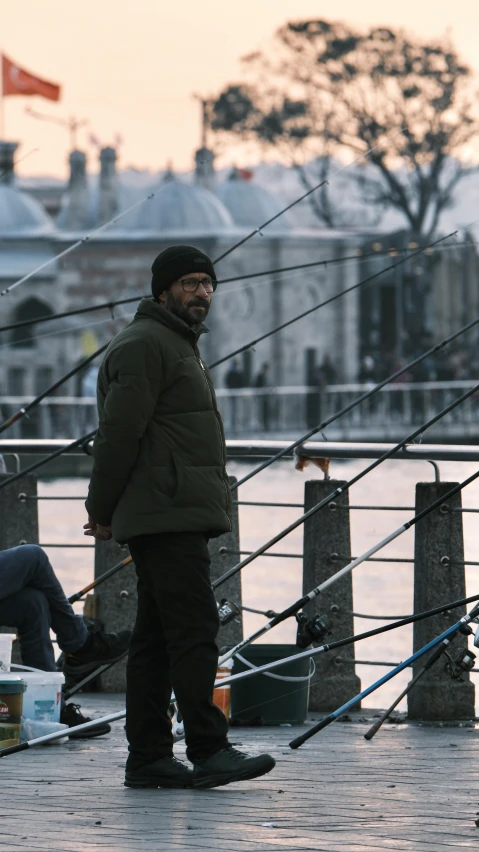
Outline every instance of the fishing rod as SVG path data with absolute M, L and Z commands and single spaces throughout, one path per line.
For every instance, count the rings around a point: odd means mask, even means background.
M 124 567 L 133 561 L 131 556 L 130 555 L 105 572 L 77 593 L 75 593 L 68 598 L 69 603 L 72 604 L 82 599 L 87 593 L 96 588 L 106 580 L 115 574 Z
M 271 331 L 224 357 L 210 366 L 210 370 L 241 352 L 250 348 L 260 341 L 286 327 L 355 290 L 370 283 L 383 274 L 413 258 L 418 254 L 441 243 L 458 232 L 453 232 L 441 238 L 428 246 L 402 259 L 398 262 L 376 273 L 364 280 L 336 294 Z M 107 349 L 109 344 L 107 343 L 100 347 L 89 357 L 70 371 L 56 382 L 0 425 L 0 434 L 16 422 L 45 398 L 96 358 Z M 29 320 L 22 323 L 15 323 L 0 330 L 6 330 L 23 326 L 33 322 Z M 82 309 L 77 312 L 85 312 L 98 309 L 107 306 L 111 307 L 112 302 L 103 305 Z M 122 304 L 137 300 L 137 296 L 129 299 L 121 300 Z M 56 316 L 60 317 L 71 316 L 73 312 L 65 312 Z M 49 321 L 53 317 L 48 317 L 43 321 Z
M 479 477 L 479 470 L 457 485 L 402 525 L 360 556 L 351 561 L 308 593 L 303 596 L 234 647 L 221 656 L 219 661 L 220 665 L 233 656 L 244 647 L 250 644 L 276 626 L 297 613 L 307 604 L 340 579 L 351 572 L 357 566 L 382 549 L 388 544 L 413 527 L 421 520 Z M 316 641 L 326 634 L 324 619 L 319 621 L 312 620 L 310 631 L 314 637 L 314 633 L 319 637 Z M 219 578 L 222 583 L 230 572 L 227 572 L 223 578 Z M 317 511 L 317 506 L 312 508 Z M 239 570 L 238 566 L 234 567 Z
M 60 386 L 83 369 L 103 352 L 104 352 L 109 344 L 107 342 L 79 364 L 41 393 L 36 396 L 32 401 L 21 408 L 2 423 L 0 425 L 0 434 L 24 416 L 27 416 L 29 411 L 41 402 L 45 398 L 55 391 Z
M 0 292 L 0 296 L 9 295 L 12 290 L 29 280 L 39 272 L 68 255 L 84 244 L 91 242 L 92 238 L 96 236 L 107 228 L 122 220 L 125 216 L 133 211 L 144 203 L 151 200 L 168 185 L 163 182 L 157 188 L 124 210 L 93 230 L 83 237 L 78 240 L 66 249 L 38 266 Z M 195 169 L 191 169 L 185 174 L 189 174 Z
M 334 258 L 302 264 L 240 275 L 218 280 L 218 285 L 288 272 L 324 266 L 337 266 L 352 260 L 363 261 L 372 257 L 391 256 L 391 252 L 407 252 L 408 248 L 398 249 L 393 249 L 383 252 L 374 252 L 359 256 L 358 254 L 350 255 L 339 258 Z M 39 318 L 20 321 L 0 327 L 0 333 L 52 321 L 101 310 L 112 310 L 116 307 L 138 301 L 144 298 L 153 299 L 151 292 L 141 295 L 105 302 L 82 308 L 74 309 Z
M 253 674 L 261 674 L 277 667 L 332 651 L 381 634 L 439 614 L 448 614 L 450 610 L 464 606 L 479 601 L 479 594 L 456 601 L 452 604 L 439 606 L 427 611 L 411 615 L 392 624 L 382 626 L 365 632 L 327 643 L 315 648 L 309 648 L 293 655 L 269 662 L 246 672 L 241 672 L 227 677 L 217 682 L 225 685 Z
M 257 234 L 262 235 L 262 231 L 276 220 L 320 188 L 336 179 L 342 173 L 351 168 L 360 161 L 368 156 L 381 146 L 382 142 L 377 142 L 376 144 L 357 156 L 352 162 L 340 168 L 331 176 L 331 180 L 325 179 L 304 193 L 277 213 L 232 246 L 217 258 L 213 261 L 215 265 L 228 256 L 237 249 L 247 243 L 253 237 Z M 390 136 L 385 137 L 384 141 L 390 141 L 405 131 L 403 127 L 400 130 Z
M 435 354 L 457 338 L 479 324 L 479 316 L 432 347 L 428 350 L 383 380 L 351 402 L 327 419 L 309 430 L 298 439 L 275 454 L 230 486 L 233 491 L 278 460 L 289 454 L 311 437 L 319 432 L 323 432 L 325 428 L 366 400 L 370 398 L 397 378 L 412 369 L 427 358 Z
M 310 315 L 321 308 L 337 300 L 347 294 L 367 285 L 388 272 L 394 270 L 408 261 L 413 259 L 427 250 L 433 248 L 448 239 L 452 238 L 457 234 L 457 230 L 445 236 L 440 238 L 410 254 L 387 267 L 371 275 L 359 282 L 339 292 L 333 296 L 294 317 L 260 336 L 218 360 L 209 366 L 209 369 L 213 369 L 226 361 L 258 344 L 260 342 L 297 322 L 305 317 Z
M 275 536 L 232 568 L 212 583 L 214 589 L 229 579 L 248 564 L 264 553 L 315 514 L 321 509 L 336 499 L 340 494 L 345 492 L 369 473 L 396 453 L 407 444 L 412 442 L 417 437 L 475 393 L 479 388 L 479 382 L 475 385 L 395 445 L 384 453 L 342 486 L 337 488 Z
M 255 272 L 217 280 L 218 285 L 235 282 L 311 268 L 323 267 L 336 267 L 354 260 L 360 263 L 373 258 L 394 256 L 400 253 L 406 253 L 412 250 L 406 246 L 402 247 L 392 247 L 383 251 L 377 251 L 359 254 L 346 255 L 340 258 L 334 258 Z M 83 308 L 79 308 L 53 314 L 47 316 L 19 321 L 0 327 L 0 333 L 26 327 L 30 327 L 39 324 L 101 310 L 108 310 L 112 311 L 115 307 L 133 303 L 144 298 L 152 299 L 151 292 L 131 297 L 115 300 L 111 300 Z M 479 245 L 473 241 L 456 242 L 452 246 L 442 246 L 438 251 L 448 251 L 463 247 L 468 248 Z M 430 248 L 425 248 L 425 254 L 429 252 Z M 346 290 L 343 294 L 350 291 Z
M 68 255 L 109 227 L 115 224 L 144 203 L 152 199 L 166 186 L 163 181 L 160 186 L 121 212 L 93 230 L 63 251 L 46 261 L 0 292 L 0 296 L 6 296 L 14 289 L 29 280 L 39 272 Z M 225 257 L 247 242 L 254 236 L 293 207 L 329 181 L 325 180 L 306 192 L 252 232 L 212 262 L 217 263 Z M 350 163 L 335 172 L 332 176 L 331 180 L 335 179 L 339 174 L 355 165 L 358 161 L 366 157 L 379 147 L 381 143 L 377 143 Z M 398 132 L 388 137 L 383 141 L 389 141 L 404 131 L 402 127 Z M 191 169 L 187 174 L 195 170 Z
M 343 639 L 278 660 L 216 681 L 215 686 L 227 685 L 234 681 L 250 677 L 291 662 L 324 653 L 335 649 L 397 628 L 439 614 L 448 612 L 453 609 L 466 605 L 479 599 L 479 594 L 420 613 L 408 617 L 393 624 L 386 625 L 361 634 Z M 65 731 L 63 730 L 13 746 L 0 749 L 0 757 L 4 757 L 46 742 L 50 742 L 65 736 Z M 102 722 L 116 721 L 125 718 L 126 712 L 121 711 L 69 729 L 69 733 L 87 729 Z
M 82 688 L 121 661 L 128 655 L 128 648 L 119 658 L 111 662 L 103 664 L 97 668 L 62 694 L 62 698 L 66 701 L 70 699 L 75 694 L 79 692 Z
M 322 431 L 332 423 L 364 401 L 372 396 L 400 376 L 443 348 L 479 323 L 479 316 L 453 333 L 407 364 L 345 406 L 329 418 L 311 429 L 294 442 L 270 458 L 232 485 L 230 489 L 235 490 L 258 473 L 270 466 L 273 462 L 278 460 L 291 452 L 315 434 Z M 47 463 L 54 456 L 50 455 L 38 463 L 35 468 Z M 85 444 L 90 436 L 86 435 L 79 439 L 78 444 Z M 64 451 L 68 450 L 67 446 Z
M 152 298 L 151 293 L 149 294 L 136 296 L 118 300 L 106 302 L 86 307 L 58 313 L 31 320 L 31 319 L 16 322 L 0 327 L 0 333 L 52 321 L 105 309 L 112 311 L 114 307 L 139 301 L 143 298 Z
M 436 649 L 434 653 L 429 657 L 406 687 L 389 707 L 364 735 L 365 740 L 371 740 L 381 727 L 384 722 L 390 715 L 403 698 L 407 696 L 410 691 L 423 676 L 439 659 L 447 649 L 451 639 L 445 639 Z M 469 635 L 473 632 L 469 625 L 463 625 L 458 632 Z M 474 664 L 475 655 L 471 655 L 468 660 L 472 659 L 471 668 Z M 461 655 L 463 659 L 465 655 Z
M 49 454 L 45 457 L 32 464 L 28 467 L 8 477 L 0 482 L 0 489 L 12 483 L 21 477 L 35 470 L 64 453 L 74 449 L 80 446 L 87 453 L 86 447 L 89 441 L 91 441 L 95 435 L 97 430 L 92 430 L 91 432 L 63 447 Z
M 479 605 L 476 605 L 471 611 L 460 619 L 456 624 L 449 628 L 414 654 L 360 693 L 348 701 L 335 711 L 315 725 L 305 733 L 292 740 L 289 744 L 292 749 L 297 749 L 309 739 L 350 709 L 385 683 L 426 654 L 429 650 L 433 650 L 446 640 L 450 642 L 464 624 L 465 626 L 479 614 Z
M 414 259 L 418 255 L 436 246 L 455 235 L 458 231 L 454 231 L 407 256 L 395 263 L 327 299 L 238 349 L 210 365 L 208 369 L 212 369 L 230 359 L 239 353 L 247 350 L 262 340 L 295 323 L 305 317 L 351 292 L 370 283 L 379 277 L 403 264 L 408 260 Z M 50 393 L 71 377 L 81 370 L 85 365 L 94 359 L 106 349 L 109 344 L 105 344 L 92 355 L 32 401 L 27 407 L 20 410 L 0 426 L 0 433 L 14 423 Z M 231 489 L 236 489 L 241 484 L 274 461 L 324 427 L 321 423 L 319 428 L 312 429 L 296 443 L 273 457 L 241 480 L 233 485 Z M 395 373 L 392 379 L 406 371 L 410 365 Z M 353 407 L 353 403 L 350 403 L 346 411 Z M 337 417 L 344 413 L 344 409 L 336 416 Z M 359 404 L 360 398 L 355 404 Z M 367 397 L 363 394 L 363 399 Z

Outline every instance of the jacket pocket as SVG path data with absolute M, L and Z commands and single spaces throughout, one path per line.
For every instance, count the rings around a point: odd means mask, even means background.
M 176 495 L 178 487 L 178 475 L 173 455 L 170 454 L 167 465 L 163 466 L 155 466 L 152 470 L 152 479 L 153 489 L 157 492 L 159 492 L 173 502 Z

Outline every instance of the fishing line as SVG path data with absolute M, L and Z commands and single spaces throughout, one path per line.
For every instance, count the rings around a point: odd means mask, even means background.
M 210 369 L 220 364 L 256 344 L 260 341 L 284 328 L 341 297 L 345 294 L 369 283 L 389 271 L 431 248 L 454 236 L 456 232 L 452 233 L 420 249 L 411 255 L 374 274 L 366 279 L 333 296 L 257 339 L 210 365 Z M 235 490 L 242 484 L 302 443 L 308 438 L 320 431 L 336 419 L 398 376 L 405 372 L 428 355 L 425 354 L 409 364 L 402 368 L 390 377 L 348 405 L 323 424 L 310 430 L 297 441 L 274 456 L 264 462 L 260 466 L 232 485 L 230 489 Z M 82 368 L 78 367 L 64 378 L 59 380 L 55 385 L 56 388 Z M 106 349 L 107 345 L 103 345 L 90 357 L 91 361 Z M 6 428 L 22 416 L 22 413 L 17 413 L 14 420 L 10 419 L 3 427 Z M 430 351 L 434 351 L 443 344 L 438 344 Z M 30 404 L 30 408 L 37 404 L 35 400 Z M 47 395 L 46 392 L 41 398 Z
M 97 235 L 102 232 L 107 228 L 115 224 L 144 203 L 152 199 L 168 185 L 163 180 L 161 185 L 133 204 L 101 225 L 94 229 L 86 235 L 58 254 L 38 266 L 18 280 L 0 292 L 0 296 L 8 295 L 14 289 L 32 278 L 38 273 L 59 260 L 65 257 L 82 245 L 88 243 Z M 186 173 L 187 175 L 192 173 L 195 169 L 193 168 Z
M 428 248 L 432 248 L 446 240 L 455 236 L 458 231 L 454 231 L 449 234 L 440 238 L 427 246 L 420 248 L 412 254 L 369 276 L 365 279 L 338 293 L 324 301 L 297 315 L 291 319 L 269 331 L 232 352 L 210 365 L 208 369 L 212 369 L 239 354 L 247 350 L 273 335 L 295 323 L 325 306 L 341 298 L 345 295 L 358 289 L 370 283 L 390 271 L 395 269 L 408 261 L 413 259 L 424 252 Z
M 20 340 L 16 340 L 14 344 L 26 343 L 30 343 L 32 339 L 36 341 L 63 334 L 72 334 L 72 330 L 74 332 L 86 330 L 98 326 L 103 325 L 107 322 L 116 321 L 124 319 L 128 320 L 133 318 L 135 314 L 131 313 L 132 314 L 122 314 L 113 318 L 110 316 L 83 325 L 77 326 L 73 330 L 70 328 L 64 328 L 38 334 L 34 334 L 28 337 Z M 12 343 L 4 343 L 0 345 L 0 349 L 12 349 Z
M 0 296 L 8 295 L 14 289 L 31 278 L 36 274 L 91 240 L 95 236 L 122 219 L 128 214 L 147 201 L 152 199 L 168 185 L 163 181 L 159 187 L 150 193 L 85 236 L 54 257 L 49 259 L 0 292 Z M 284 208 L 262 225 L 229 249 L 212 263 L 217 263 L 241 245 L 245 244 L 250 238 L 274 221 L 309 195 L 329 181 L 322 181 L 321 183 L 309 190 Z M 385 141 L 389 141 L 402 133 L 404 128 L 373 146 L 350 163 L 336 171 L 332 176 L 331 180 L 335 179 L 339 174 L 352 167 L 357 162 L 366 157 L 380 146 Z M 190 174 L 197 168 L 195 167 L 185 174 Z
M 318 267 L 339 267 L 353 261 L 360 263 L 365 262 L 372 258 L 393 256 L 412 251 L 407 247 L 392 248 L 384 251 L 377 251 L 365 254 L 356 254 L 296 265 L 246 274 L 218 280 L 218 285 L 224 285 L 216 293 L 215 298 L 227 292 L 238 292 L 240 288 L 233 288 L 229 290 L 223 289 L 226 284 L 272 275 Z M 151 292 L 126 298 L 101 303 L 86 307 L 53 314 L 49 316 L 15 322 L 0 327 L 0 333 L 24 327 L 28 327 L 55 320 L 101 310 L 111 310 L 116 307 L 138 301 L 144 298 L 152 299 Z M 472 241 L 456 242 L 449 246 L 438 246 L 435 252 L 447 252 L 459 247 L 466 249 L 479 244 Z M 426 256 L 430 256 L 430 249 L 425 249 Z M 278 278 L 274 281 L 284 281 Z M 308 278 L 304 283 L 310 283 Z
M 235 244 L 212 262 L 218 263 L 248 241 L 257 234 L 262 235 L 262 231 L 281 216 L 323 186 L 332 182 L 342 173 L 353 167 L 357 163 L 368 156 L 385 142 L 388 142 L 404 132 L 405 127 L 390 136 L 386 136 L 383 140 L 357 156 L 352 162 L 335 171 L 332 175 L 330 180 L 325 179 L 304 193 L 254 230 Z
M 15 158 L 13 165 L 15 170 L 15 167 L 22 162 L 34 153 L 41 151 L 39 148 L 34 148 L 29 151 L 18 158 Z M 4 169 L 0 174 L 0 180 L 4 178 L 9 172 L 9 169 Z M 23 188 L 25 189 L 20 189 L 21 192 L 28 192 L 28 188 Z

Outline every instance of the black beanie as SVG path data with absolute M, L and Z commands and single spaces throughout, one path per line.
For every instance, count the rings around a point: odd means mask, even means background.
M 193 272 L 206 272 L 216 283 L 216 277 L 213 264 L 209 257 L 196 247 L 185 245 L 174 245 L 161 252 L 155 259 L 151 267 L 152 273 L 151 289 L 154 297 L 156 298 L 175 281 L 185 274 Z

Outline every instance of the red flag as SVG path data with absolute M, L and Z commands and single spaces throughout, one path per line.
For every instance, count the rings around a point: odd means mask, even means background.
M 60 86 L 51 82 L 42 79 L 32 74 L 12 61 L 4 53 L 2 56 L 3 96 L 16 95 L 28 96 L 37 95 L 57 102 L 60 98 Z

